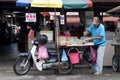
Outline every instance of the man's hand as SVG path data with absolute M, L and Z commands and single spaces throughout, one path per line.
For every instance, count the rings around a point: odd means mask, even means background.
M 86 40 L 91 41 L 94 39 L 91 37 Z
M 89 40 L 98 40 L 102 39 L 102 36 L 98 36 L 100 37 L 91 37 L 87 39 Z
M 83 32 L 83 36 L 87 36 L 89 33 L 87 30 Z

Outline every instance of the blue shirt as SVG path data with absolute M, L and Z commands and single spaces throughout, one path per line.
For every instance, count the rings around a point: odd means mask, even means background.
M 98 40 L 93 40 L 94 44 L 97 45 L 95 44 L 100 44 L 100 46 L 105 46 L 106 44 L 106 38 L 105 33 L 105 29 L 103 24 L 99 24 L 98 28 L 97 26 L 96 28 L 92 23 L 87 29 L 92 35 L 92 37 L 97 37 L 102 36 L 102 39 Z

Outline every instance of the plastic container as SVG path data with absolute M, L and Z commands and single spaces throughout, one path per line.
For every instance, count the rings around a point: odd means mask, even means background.
M 80 58 L 79 51 L 77 48 L 70 48 L 68 51 L 69 59 L 70 57 L 71 64 L 76 64 L 80 62 Z M 75 52 L 70 52 L 73 50 L 75 50 Z

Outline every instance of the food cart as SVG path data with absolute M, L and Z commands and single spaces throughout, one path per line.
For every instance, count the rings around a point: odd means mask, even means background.
M 70 0 L 17 0 L 17 4 L 16 5 L 18 6 L 35 8 L 39 9 L 38 8 L 42 9 L 42 11 L 47 11 L 49 7 L 50 10 L 54 10 L 55 14 L 57 13 L 55 12 L 58 11 L 62 12 L 61 19 L 63 20 L 60 20 L 62 24 L 59 24 L 59 17 L 56 17 L 56 15 L 54 17 L 55 17 L 54 22 L 55 20 L 55 26 L 56 24 L 54 31 L 55 29 L 55 41 L 57 49 L 58 57 L 59 65 L 61 60 L 60 54 L 61 56 L 60 52 L 61 54 L 60 50 L 66 48 L 71 49 L 71 47 L 73 48 L 74 46 L 76 50 L 76 47 L 91 46 L 94 44 L 92 42 L 88 43 L 90 42 L 86 43 L 88 42 L 83 42 L 80 40 L 75 36 L 59 36 L 60 34 L 59 32 L 60 26 L 65 25 L 64 21 L 63 23 L 64 19 L 63 21 L 64 16 L 63 16 L 64 11 L 74 11 L 87 10 L 88 8 L 92 8 L 92 4 L 91 0 L 74 0 L 76 1 Z M 68 73 L 72 70 L 69 69 L 65 71 L 66 70 L 62 71 L 61 70 L 61 66 L 59 66 L 59 72 L 65 74 L 63 73 Z M 66 64 L 64 65 L 66 65 L 70 64 L 68 63 Z M 65 41 L 63 40 L 65 37 Z M 60 39 L 61 38 L 63 39 Z M 69 40 L 66 40 L 67 39 Z M 64 42 L 61 42 L 62 41 Z M 79 53 L 79 50 L 78 51 Z
M 91 52 L 92 48 L 92 46 L 94 46 L 93 42 L 89 41 L 88 40 L 89 37 L 81 37 L 79 40 L 77 37 L 73 36 L 59 36 L 59 43 L 58 41 L 59 47 L 59 51 L 61 51 L 59 55 L 64 53 L 63 52 L 65 49 L 66 54 L 67 54 L 70 61 L 70 64 L 75 65 L 80 64 L 81 65 L 85 65 L 83 64 L 80 63 L 85 62 L 85 64 L 87 63 L 89 65 L 93 64 L 96 60 L 91 61 L 90 59 L 85 59 L 90 57 L 85 57 L 89 55 L 85 55 L 86 53 L 90 54 L 89 51 Z M 94 60 L 96 56 L 97 55 L 94 55 L 94 52 L 92 58 L 94 57 Z M 61 59 L 60 57 L 60 61 L 63 61 Z M 63 73 L 62 71 L 61 73 Z

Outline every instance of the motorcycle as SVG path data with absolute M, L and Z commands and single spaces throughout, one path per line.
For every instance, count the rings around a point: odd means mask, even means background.
M 39 60 L 36 54 L 37 52 L 37 48 L 40 43 L 41 42 L 37 40 L 33 40 L 32 43 L 32 45 L 30 49 L 27 53 L 20 53 L 18 58 L 16 60 L 13 66 L 13 71 L 18 75 L 24 75 L 28 73 L 30 70 L 32 66 L 33 68 L 33 64 L 35 64 L 36 68 L 40 71 L 48 69 L 52 69 L 56 70 L 61 74 L 67 74 L 71 72 L 73 68 L 73 66 L 70 61 L 70 60 L 64 62 L 60 61 L 60 58 L 59 60 L 58 55 L 55 57 L 50 57 L 50 58 L 46 60 L 47 59 L 43 60 L 45 59 L 41 60 Z M 45 37 L 47 36 L 45 35 L 40 35 Z

